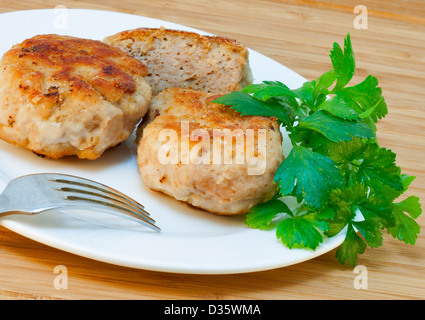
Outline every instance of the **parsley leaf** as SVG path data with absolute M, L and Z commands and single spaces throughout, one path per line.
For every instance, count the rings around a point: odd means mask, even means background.
M 233 92 L 212 101 L 228 105 L 243 115 L 257 115 L 277 118 L 281 126 L 288 132 L 292 148 L 287 158 L 282 161 L 274 176 L 278 191 L 277 196 L 252 208 L 244 220 L 248 226 L 264 230 L 276 225 L 276 237 L 289 248 L 308 248 L 315 250 L 324 240 L 346 231 L 344 240 L 336 253 L 336 258 L 343 264 L 355 266 L 359 254 L 363 253 L 367 247 L 377 248 L 383 245 L 383 230 L 407 244 L 414 244 L 421 229 L 416 221 L 422 212 L 418 197 L 411 196 L 400 202 L 395 202 L 408 188 L 415 178 L 401 173 L 401 169 L 396 164 L 396 155 L 390 150 L 379 146 L 376 137 L 376 123 L 389 112 L 377 79 L 370 75 L 358 84 L 349 86 L 355 72 L 355 61 L 349 33 L 344 40 L 344 49 L 336 42 L 330 52 L 332 68 L 315 80 L 305 82 L 301 87 L 292 90 L 280 81 L 265 81 L 247 86 L 240 92 Z M 281 199 L 290 196 L 298 201 L 296 209 L 290 209 Z
M 319 231 L 317 230 L 316 225 L 314 220 L 306 219 L 305 215 L 298 217 L 291 217 L 283 220 L 277 227 L 276 232 L 277 238 L 280 238 L 283 243 L 289 248 L 298 247 L 302 247 L 309 248 L 315 250 L 319 244 L 323 242 L 323 238 Z
M 306 107 L 312 110 L 316 110 L 316 102 L 317 96 L 315 96 L 315 82 L 313 81 L 311 82 L 305 82 L 302 86 L 302 87 L 295 89 L 293 91 L 302 103 L 301 107 Z
M 234 91 L 234 92 L 216 99 L 212 102 L 233 106 L 231 107 L 242 114 L 240 115 L 256 115 L 270 117 L 275 117 L 281 121 L 285 123 L 288 119 L 286 113 L 282 110 L 281 105 L 273 102 L 269 103 L 262 101 L 258 100 L 251 96 L 242 92 Z
M 270 200 L 259 204 L 251 208 L 250 212 L 246 215 L 245 224 L 255 229 L 259 229 L 263 230 L 268 228 L 273 220 L 278 214 L 285 213 L 292 215 L 292 212 L 287 205 L 283 202 L 275 198 Z
M 357 112 L 361 118 L 370 118 L 375 124 L 380 119 L 382 119 L 388 112 L 385 100 L 382 95 L 382 89 L 378 85 L 378 79 L 370 75 L 362 82 L 352 87 L 346 87 L 341 89 L 335 93 L 337 97 L 343 101 Z
M 336 163 L 343 173 L 349 183 L 363 183 L 373 188 L 375 187 L 382 188 L 390 187 L 394 189 L 397 196 L 401 194 L 404 189 L 402 179 L 401 170 L 396 164 L 396 155 L 390 150 L 384 148 L 380 148 L 378 144 L 374 141 L 366 141 L 357 138 L 350 141 L 345 141 L 337 143 L 332 142 L 317 148 L 317 152 L 327 155 Z
M 383 148 L 381 148 L 375 143 L 365 145 L 362 149 L 362 154 L 360 155 L 350 162 L 357 170 L 357 175 L 352 175 L 352 180 L 356 180 L 358 182 L 363 182 L 369 185 L 374 182 L 379 181 L 397 190 L 403 190 L 403 186 L 401 180 L 401 169 L 396 165 L 395 161 L 396 155 L 390 150 Z
M 354 229 L 352 224 L 347 224 L 347 231 L 346 236 L 342 244 L 336 252 L 336 257 L 341 264 L 345 264 L 348 260 L 350 266 L 353 267 L 356 265 L 357 259 L 357 255 L 364 253 L 365 249 L 366 249 L 367 245 L 363 239 L 359 236 L 357 234 Z
M 278 81 L 265 81 L 261 84 L 252 84 L 247 86 L 242 89 L 242 92 L 252 94 L 253 97 L 260 100 L 265 101 L 271 98 L 276 97 L 288 96 L 294 98 L 298 96 L 284 84 Z M 292 102 L 296 103 L 295 100 Z
M 383 238 L 382 233 L 380 229 L 379 222 L 376 222 L 378 221 L 371 219 L 367 219 L 369 220 L 357 221 L 353 221 L 352 223 L 357 230 L 358 230 L 365 240 L 370 247 L 375 248 L 379 247 L 383 245 Z
M 360 116 L 352 106 L 339 96 L 332 97 L 334 98 L 329 99 L 322 103 L 320 107 L 321 109 L 326 111 L 335 116 L 348 120 L 359 120 Z
M 293 195 L 300 199 L 304 198 L 306 204 L 316 208 L 323 207 L 326 202 L 328 193 L 334 188 L 341 187 L 344 182 L 340 171 L 332 160 L 327 157 L 301 146 L 294 146 L 287 159 L 282 162 L 275 175 L 275 182 L 277 182 L 280 194 L 285 195 Z
M 281 100 L 271 99 L 267 101 L 259 100 L 244 92 L 235 91 L 214 100 L 212 102 L 231 106 L 231 108 L 243 115 L 253 115 L 271 117 L 276 117 L 280 124 L 291 127 L 294 120 L 295 116 L 291 114 L 292 107 L 287 105 Z
M 370 138 L 374 138 L 375 136 L 374 132 L 365 124 L 361 122 L 349 122 L 333 116 L 324 111 L 320 110 L 302 120 L 298 127 L 304 129 L 309 129 L 314 130 L 322 134 L 327 138 L 331 140 L 336 142 L 341 141 L 352 140 L 353 137 Z
M 422 211 L 421 206 L 419 202 L 419 198 L 415 196 L 411 196 L 399 203 L 394 204 L 394 214 L 396 222 L 394 226 L 387 229 L 390 234 L 394 237 L 408 244 L 415 244 L 418 235 L 420 231 L 420 227 L 414 219 L 418 218 Z M 407 211 L 408 215 L 405 214 Z
M 354 54 L 352 48 L 351 41 L 349 33 L 344 41 L 344 52 L 338 43 L 334 43 L 333 48 L 330 53 L 331 62 L 332 62 L 333 69 L 337 76 L 337 83 L 333 91 L 337 91 L 342 88 L 349 83 L 353 76 L 355 72 L 355 61 Z

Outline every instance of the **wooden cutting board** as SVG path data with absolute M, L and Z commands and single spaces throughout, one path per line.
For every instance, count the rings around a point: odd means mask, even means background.
M 129 0 L 114 1 L 96 0 L 64 0 L 59 3 L 69 8 L 101 9 L 135 14 L 162 19 L 237 39 L 248 47 L 276 60 L 308 79 L 313 79 L 330 69 L 329 51 L 335 41 L 341 43 L 347 32 L 351 34 L 358 69 L 353 81 L 361 81 L 370 73 L 378 78 L 389 108 L 389 115 L 379 123 L 378 136 L 380 144 L 398 153 L 397 162 L 404 172 L 417 177 L 406 195 L 418 195 L 424 205 L 425 193 L 425 6 L 424 0 L 387 1 L 381 0 L 365 1 L 365 7 L 354 8 L 360 3 L 353 0 L 340 1 L 328 0 L 321 1 L 303 0 L 272 1 L 248 0 L 220 0 L 216 1 L 198 0 L 165 1 Z M 359 270 L 342 266 L 335 260 L 335 250 L 310 261 L 284 268 L 261 272 L 233 275 L 183 275 L 130 269 L 94 261 L 54 249 L 25 238 L 4 228 L 0 228 L 0 298 L 5 299 L 425 299 L 425 244 L 424 231 L 420 234 L 415 246 L 405 245 L 388 235 L 384 235 L 384 247 L 368 250 L 358 259 Z M 9 1 L 0 1 L 0 12 L 55 7 L 59 2 L 50 0 L 31 0 Z M 58 276 L 65 275 L 65 269 L 67 277 L 67 288 L 58 285 Z M 425 226 L 425 215 L 417 219 L 423 230 Z

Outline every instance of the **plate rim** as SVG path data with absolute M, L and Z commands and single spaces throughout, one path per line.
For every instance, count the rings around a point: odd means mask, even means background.
M 155 271 L 172 273 L 195 274 L 233 274 L 255 272 L 268 270 L 285 267 L 301 263 L 315 258 L 333 250 L 343 243 L 344 230 L 334 237 L 323 240 L 331 239 L 327 245 L 320 246 L 310 254 L 299 259 L 288 262 L 254 266 L 219 269 L 205 269 L 177 268 L 163 265 L 161 266 L 150 264 L 141 265 L 140 263 L 133 264 L 128 261 L 124 261 L 117 259 L 106 258 L 101 255 L 78 248 L 63 242 L 49 243 L 47 238 L 37 233 L 28 233 L 25 225 L 20 225 L 19 222 L 12 219 L 0 219 L 0 225 L 12 231 L 32 240 L 56 249 L 90 259 L 106 263 L 125 267 Z M 202 34 L 212 34 L 204 31 L 174 22 L 140 15 L 108 10 L 69 8 L 65 7 L 76 15 L 81 12 L 97 14 L 105 14 L 131 16 L 134 18 L 147 19 L 154 23 L 162 23 L 175 25 Z M 0 14 L 0 20 L 4 15 L 35 14 L 40 12 L 47 13 L 51 13 L 54 9 L 32 9 L 4 12 Z M 280 63 L 254 50 L 247 48 L 251 54 L 255 54 L 259 55 L 263 58 L 278 64 L 306 81 L 302 76 Z M 6 175 L 1 167 L 0 172 Z M 298 249 L 301 250 L 309 250 L 307 249 Z

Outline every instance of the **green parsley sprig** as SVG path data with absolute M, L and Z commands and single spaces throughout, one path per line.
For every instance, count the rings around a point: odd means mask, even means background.
M 375 248 L 383 245 L 383 230 L 407 244 L 414 244 L 421 229 L 416 221 L 422 211 L 418 196 L 411 196 L 401 201 L 397 200 L 406 190 L 415 177 L 402 174 L 396 163 L 396 156 L 392 151 L 379 146 L 376 137 L 376 123 L 388 113 L 387 106 L 377 79 L 370 75 L 362 82 L 353 86 L 348 86 L 355 72 L 355 61 L 349 33 L 344 42 L 344 48 L 335 42 L 330 53 L 332 69 L 315 80 L 304 83 L 300 88 L 291 89 L 279 81 L 268 81 L 247 86 L 243 90 L 225 95 L 213 101 L 230 107 L 244 115 L 255 115 L 275 117 L 288 133 L 292 148 L 289 154 L 276 171 L 274 179 L 279 192 L 273 199 L 253 207 L 246 216 L 245 223 L 252 228 L 269 229 L 276 225 L 276 236 L 288 247 L 316 249 L 325 238 L 334 236 L 345 230 L 345 240 L 336 252 L 337 259 L 343 264 L 347 262 L 354 268 L 358 255 L 364 252 L 367 246 Z M 288 206 L 289 199 L 296 200 L 296 205 Z

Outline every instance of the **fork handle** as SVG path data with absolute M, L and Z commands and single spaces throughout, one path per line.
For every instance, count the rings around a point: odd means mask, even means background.
M 9 200 L 2 194 L 0 194 L 0 218 L 13 214 L 18 213 L 18 212 L 10 210 L 9 205 Z
M 6 215 L 10 214 L 7 208 L 8 206 L 9 201 L 8 200 L 4 195 L 0 193 L 0 218 Z M 1 178 L 0 180 L 0 190 L 2 190 L 3 191 L 7 185 Z M 3 186 L 4 184 L 4 188 Z
M 11 210 L 9 200 L 4 194 L 0 194 L 0 218 L 13 214 L 24 213 L 24 212 L 13 210 Z M 0 178 L 0 187 L 3 181 Z
M 2 218 L 10 215 L 19 214 L 24 214 L 29 215 L 29 213 L 28 212 L 20 211 L 6 211 L 4 212 L 0 212 L 0 218 Z
M 0 191 L 3 191 L 6 187 L 8 182 L 4 179 L 2 175 L 0 173 Z
M 21 213 L 20 212 L 8 210 L 9 201 L 5 195 L 1 193 L 0 194 L 0 218 L 6 216 L 17 213 Z M 10 179 L 7 178 L 4 173 L 0 170 L 0 191 L 3 192 L 7 186 Z

